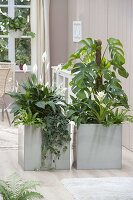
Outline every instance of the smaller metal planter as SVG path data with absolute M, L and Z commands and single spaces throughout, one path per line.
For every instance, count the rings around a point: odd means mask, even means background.
M 19 126 L 18 137 L 18 161 L 21 166 L 23 169 L 28 171 L 29 170 L 33 171 L 34 170 L 40 169 L 41 165 L 41 149 L 42 139 L 41 132 L 39 128 L 36 128 L 32 126 Z
M 77 143 L 76 152 L 77 162 L 76 160 L 77 169 L 120 169 L 122 166 L 122 125 L 114 125 L 107 127 L 104 126 L 100 124 L 81 124 L 78 130 L 77 131 Z

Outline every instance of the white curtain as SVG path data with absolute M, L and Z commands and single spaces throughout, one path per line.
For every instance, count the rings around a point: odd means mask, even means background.
M 49 26 L 49 16 L 50 4 L 50 0 L 43 0 L 43 9 L 44 13 L 43 11 L 44 22 L 45 38 L 45 46 L 46 56 L 46 60 L 44 64 L 45 66 L 44 75 L 45 83 L 48 83 L 50 86 L 51 80 L 51 76 L 50 61 L 50 37 L 49 33 L 50 35 Z
M 34 39 L 32 39 L 31 49 L 32 63 L 32 68 L 36 63 L 37 65 L 37 71 L 38 79 L 42 79 L 44 82 L 44 69 L 42 59 L 42 55 L 45 50 L 45 42 L 44 44 L 45 38 L 44 25 L 43 6 L 43 2 L 40 0 L 32 0 L 31 3 L 31 30 L 36 34 Z
M 31 51 L 32 57 L 32 65 L 33 67 L 36 63 L 37 64 L 38 70 L 37 75 L 38 73 L 38 78 L 41 78 L 45 84 L 46 83 L 48 82 L 50 86 L 50 76 L 51 78 L 50 71 L 50 47 L 49 28 L 49 14 L 50 0 L 32 0 L 31 3 L 31 26 L 31 30 L 36 33 L 36 35 L 34 39 L 32 39 L 32 47 Z M 46 60 L 44 64 L 42 61 L 42 56 L 45 51 L 46 51 Z

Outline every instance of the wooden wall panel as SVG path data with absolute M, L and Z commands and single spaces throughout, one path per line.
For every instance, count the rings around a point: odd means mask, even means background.
M 130 72 L 129 70 L 130 76 L 130 84 L 129 82 L 130 86 L 130 92 L 129 94 L 130 98 L 131 110 L 132 110 L 131 114 L 133 115 L 133 0 L 131 0 L 131 19 L 130 19 L 131 21 L 130 25 L 131 29 L 130 38 L 130 52 L 129 56 L 130 64 Z M 130 126 L 130 148 L 133 152 L 133 126 L 131 123 Z
M 72 21 L 74 20 L 78 20 L 82 21 L 82 26 L 83 38 L 90 37 L 92 37 L 96 39 L 100 39 L 99 38 L 103 40 L 103 44 L 104 42 L 107 37 L 107 0 L 69 0 L 68 2 L 69 6 L 68 10 L 69 24 L 68 32 L 69 37 L 68 42 L 68 55 L 78 47 L 77 43 L 73 43 L 72 40 Z
M 131 40 L 131 5 L 132 1 L 130 0 L 127 1 L 123 0 L 108 0 L 108 37 L 112 37 L 119 38 L 122 42 L 124 46 L 126 61 L 126 62 L 125 66 L 131 76 L 130 70 L 131 72 L 131 58 L 130 60 L 131 54 L 131 46 L 130 48 Z M 131 140 L 130 135 L 131 125 L 127 124 L 123 125 L 123 145 L 128 148 L 131 149 L 130 140 Z M 133 101 L 132 103 L 130 96 L 130 92 L 131 78 L 127 78 L 129 79 L 121 79 L 123 84 L 123 87 L 125 91 L 129 98 L 129 104 L 132 105 L 133 105 Z
M 73 21 L 79 20 L 77 18 L 77 0 L 68 0 L 68 58 L 72 52 L 75 51 L 76 47 L 76 45 L 77 44 L 73 43 L 73 34 L 72 36 L 73 30 Z

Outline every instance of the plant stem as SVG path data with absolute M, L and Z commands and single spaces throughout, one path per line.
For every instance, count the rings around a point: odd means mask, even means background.
M 107 45 L 102 56 L 101 62 L 102 60 L 103 59 L 106 52 L 108 48 L 108 45 Z
M 101 51 L 102 41 L 100 40 L 96 40 L 96 46 L 97 44 L 96 53 L 96 63 L 99 68 L 101 67 L 101 60 L 102 62 L 101 55 Z M 96 88 L 98 92 L 101 85 L 102 87 L 102 76 L 98 75 L 98 76 L 96 80 Z

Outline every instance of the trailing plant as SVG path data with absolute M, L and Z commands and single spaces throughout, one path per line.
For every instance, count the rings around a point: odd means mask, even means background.
M 42 152 L 43 158 L 42 163 L 47 157 L 48 153 L 50 153 L 52 157 L 53 162 L 60 157 L 61 153 L 66 151 L 67 149 L 67 145 L 69 140 L 70 142 L 70 135 L 68 130 L 68 126 L 69 120 L 60 112 L 60 108 L 54 115 L 49 114 L 45 119 L 46 123 L 44 128 L 42 131 L 43 136 L 42 147 Z
M 23 18 L 25 17 L 19 15 L 19 16 L 14 17 L 13 19 L 7 15 L 1 12 L 0 14 L 2 19 L 1 24 L 8 33 L 10 30 L 14 30 L 15 31 L 19 30 L 26 34 L 27 36 L 31 36 L 33 38 L 35 37 L 35 33 L 32 32 L 28 30 L 29 23 L 27 22 L 26 18 Z
M 2 196 L 3 200 L 27 200 L 38 199 L 42 199 L 43 197 L 40 193 L 36 192 L 36 187 L 40 185 L 38 182 L 34 181 L 25 181 L 21 180 L 21 179 L 16 173 L 10 176 L 5 180 L 0 180 L 0 193 Z
M 110 38 L 107 41 L 107 45 L 104 51 L 102 53 L 102 42 L 99 40 L 94 40 L 90 38 L 86 39 L 81 41 L 82 46 L 75 52 L 71 55 L 67 63 L 63 67 L 63 69 L 70 69 L 73 77 L 70 85 L 74 94 L 71 98 L 72 98 L 72 103 L 69 107 L 68 116 L 77 123 L 78 127 L 82 123 L 100 123 L 106 125 L 110 125 L 115 123 L 119 124 L 126 120 L 129 121 L 133 121 L 132 116 L 127 115 L 127 111 L 129 110 L 128 99 L 122 87 L 121 82 L 118 77 L 118 75 L 127 79 L 128 73 L 124 67 L 125 61 L 123 47 L 122 43 L 118 39 Z M 107 53 L 109 54 L 109 58 L 105 58 Z
M 66 150 L 67 143 L 70 141 L 70 135 L 68 129 L 68 122 L 69 122 L 64 113 L 66 106 L 65 102 L 62 96 L 58 94 L 57 94 L 56 90 L 55 90 L 44 85 L 39 83 L 35 74 L 33 74 L 29 77 L 27 81 L 23 82 L 20 86 L 21 86 L 21 90 L 14 92 L 10 92 L 9 95 L 14 99 L 14 103 L 12 104 L 12 108 L 11 113 L 14 113 L 14 119 L 13 121 L 15 125 L 23 124 L 27 126 L 32 125 L 39 127 L 41 127 L 42 131 L 43 141 L 42 152 L 43 150 L 43 158 L 46 158 L 48 153 L 49 152 L 57 157 L 59 157 L 62 150 Z

